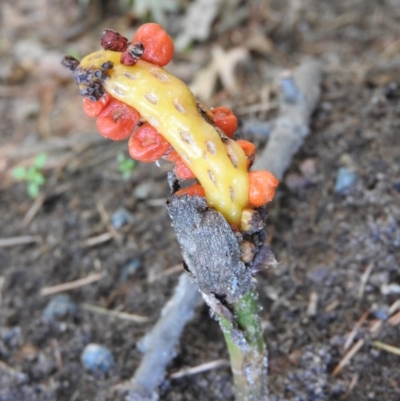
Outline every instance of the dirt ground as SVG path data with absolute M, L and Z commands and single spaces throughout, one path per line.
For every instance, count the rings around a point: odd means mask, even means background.
M 325 63 L 322 96 L 313 117 L 309 136 L 294 159 L 271 207 L 267 233 L 280 266 L 257 274 L 265 336 L 269 351 L 271 400 L 301 401 L 354 400 L 400 401 L 400 356 L 377 347 L 376 341 L 400 348 L 400 160 L 400 4 L 398 0 L 298 1 L 237 1 L 234 24 L 227 26 L 223 8 L 216 17 L 207 41 L 193 43 L 186 52 L 178 52 L 169 70 L 191 83 L 208 62 L 212 47 L 218 44 L 226 50 L 242 46 L 248 50 L 251 57 L 236 67 L 237 90 L 228 90 L 219 82 L 207 104 L 211 106 L 225 104 L 237 111 L 243 125 L 275 118 L 277 73 L 287 68 L 295 68 L 305 56 L 313 56 Z M 180 263 L 179 250 L 163 203 L 169 193 L 165 175 L 169 167 L 138 163 L 127 182 L 120 175 L 115 155 L 126 150 L 126 143 L 110 143 L 96 134 L 95 123 L 83 114 L 78 91 L 69 74 L 58 65 L 63 55 L 71 52 L 81 56 L 97 49 L 102 28 L 109 27 L 129 36 L 141 22 L 133 13 L 118 14 L 118 2 L 85 2 L 16 0 L 2 3 L 2 19 L 0 78 L 0 321 L 0 401 L 73 401 L 118 399 L 118 385 L 131 378 L 142 356 L 135 343 L 153 326 L 175 286 L 179 272 L 166 270 Z M 220 330 L 202 304 L 184 332 L 168 373 L 228 356 Z M 165 382 L 160 389 L 160 399 L 167 401 L 214 400 L 233 400 L 229 367 L 223 367 Z M 47 180 L 37 201 L 28 198 L 25 184 L 14 181 L 9 172 L 17 165 L 30 166 L 35 156 L 44 151 L 48 157 L 44 172 Z M 94 282 L 66 292 L 77 309 L 53 319 L 44 318 L 44 309 L 56 295 L 42 295 L 43 288 L 94 276 Z M 98 376 L 84 370 L 80 357 L 85 346 L 92 342 L 106 346 L 115 358 L 115 367 L 107 374 Z M 356 172 L 357 180 L 353 186 L 339 194 L 334 189 L 340 166 Z M 181 10 L 167 15 L 167 28 L 176 36 L 186 11 L 186 3 L 181 1 Z M 89 307 L 148 316 L 148 323 L 136 323 Z M 116 229 L 110 228 L 109 218 L 121 207 L 129 213 L 126 224 Z M 23 236 L 26 243 L 8 242 L 2 240 Z M 349 364 L 337 366 L 347 354 Z M 262 145 L 266 139 L 253 138 Z

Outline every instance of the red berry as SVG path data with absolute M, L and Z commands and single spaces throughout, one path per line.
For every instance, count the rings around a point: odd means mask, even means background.
M 169 143 L 162 135 L 158 133 L 154 127 L 147 123 L 145 123 L 134 133 L 131 136 L 128 143 L 129 153 L 132 158 L 144 162 L 154 162 L 161 158 L 167 151 L 170 147 Z
M 199 184 L 193 184 L 193 185 L 175 192 L 175 195 L 178 196 L 184 195 L 193 196 L 205 197 L 205 192 L 203 187 Z
M 88 97 L 84 97 L 83 100 L 83 108 L 86 115 L 93 118 L 98 116 L 103 109 L 108 105 L 113 98 L 111 95 L 106 92 L 99 100 L 95 101 L 90 100 Z
M 144 60 L 162 67 L 168 64 L 172 59 L 174 51 L 174 45 L 172 39 L 162 27 L 162 26 L 156 23 L 147 23 L 138 28 L 133 37 L 132 42 L 141 42 L 144 47 L 144 52 L 142 59 Z
M 192 171 L 188 168 L 181 158 L 179 157 L 175 162 L 175 173 L 178 179 L 185 180 L 192 179 L 196 178 Z
M 170 148 L 167 152 L 167 153 L 163 155 L 163 158 L 167 161 L 171 162 L 175 162 L 178 158 L 180 158 L 179 154 L 172 148 Z
M 237 118 L 229 108 L 225 107 L 218 107 L 211 110 L 214 117 L 214 124 L 224 132 L 228 137 L 232 137 L 236 131 L 238 124 Z
M 140 119 L 140 114 L 135 109 L 116 99 L 112 99 L 108 105 L 102 110 L 97 119 L 97 128 L 101 135 L 109 139 L 116 140 L 116 141 L 125 139 L 129 136 Z

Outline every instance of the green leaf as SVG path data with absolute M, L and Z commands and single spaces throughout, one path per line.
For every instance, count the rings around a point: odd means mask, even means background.
M 29 182 L 27 186 L 27 191 L 28 195 L 32 198 L 37 198 L 39 194 L 39 186 L 36 184 L 32 182 Z
M 45 153 L 41 153 L 37 155 L 34 160 L 33 166 L 40 170 L 41 169 L 43 168 L 47 160 L 47 154 Z
M 27 170 L 23 167 L 19 166 L 20 167 L 15 167 L 11 172 L 12 176 L 17 179 L 19 180 L 23 180 L 26 179 L 27 174 Z
M 40 172 L 36 172 L 36 174 L 32 176 L 32 178 L 30 182 L 34 183 L 39 186 L 43 185 L 46 181 L 44 176 Z

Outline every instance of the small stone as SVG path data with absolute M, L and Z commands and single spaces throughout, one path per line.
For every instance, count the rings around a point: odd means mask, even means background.
M 383 295 L 396 294 L 400 294 L 400 285 L 396 283 L 391 283 L 389 284 L 383 284 L 380 288 L 380 290 Z
M 97 344 L 91 343 L 86 346 L 81 356 L 81 361 L 85 369 L 94 372 L 108 373 L 112 369 L 115 364 L 114 358 L 111 352 L 105 347 Z
M 334 189 L 335 193 L 342 193 L 347 190 L 353 187 L 356 182 L 358 177 L 356 173 L 353 171 L 345 167 L 340 167 L 338 171 L 335 187 Z
M 145 181 L 136 186 L 136 187 L 133 194 L 135 198 L 139 200 L 143 200 L 148 199 L 151 195 L 153 191 L 154 193 L 155 183 L 152 181 Z
M 121 270 L 118 281 L 120 283 L 122 283 L 135 274 L 141 266 L 142 264 L 142 259 L 138 257 L 130 260 L 125 264 Z
M 23 337 L 21 329 L 19 326 L 17 326 L 7 330 L 2 337 L 3 340 L 6 345 L 11 348 L 16 348 L 22 345 L 23 343 Z
M 66 295 L 61 294 L 53 298 L 47 306 L 43 312 L 42 316 L 47 320 L 60 320 L 65 318 L 68 316 L 72 316 L 76 313 L 77 309 L 76 304 L 71 301 L 70 297 Z
M 379 305 L 381 306 L 376 306 L 372 311 L 376 319 L 383 320 L 387 320 L 389 317 L 389 306 L 387 305 Z
M 131 221 L 132 218 L 129 212 L 124 208 L 118 208 L 113 214 L 111 218 L 111 222 L 113 226 L 115 229 L 119 229 Z

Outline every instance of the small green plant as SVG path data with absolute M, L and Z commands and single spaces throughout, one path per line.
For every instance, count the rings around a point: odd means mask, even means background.
M 132 158 L 128 158 L 122 153 L 117 154 L 118 170 L 121 174 L 124 180 L 129 180 L 131 176 L 132 172 L 135 167 L 135 162 Z
M 28 195 L 32 198 L 37 198 L 39 194 L 41 186 L 45 184 L 46 180 L 43 174 L 42 175 L 42 170 L 47 160 L 47 155 L 44 153 L 39 153 L 35 158 L 32 166 L 26 168 L 21 166 L 15 167 L 12 171 L 12 176 L 16 179 L 22 181 L 26 181 L 27 185 L 27 191 Z

